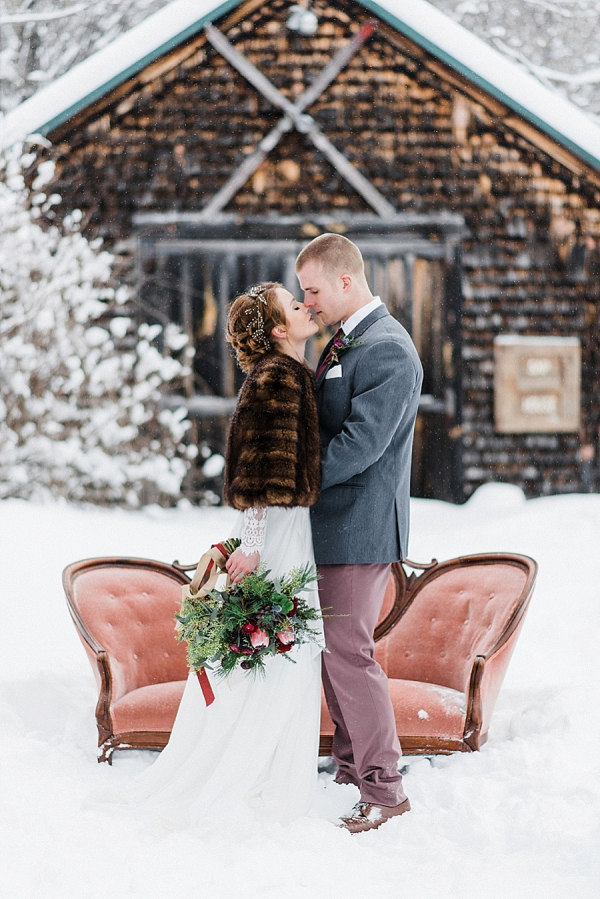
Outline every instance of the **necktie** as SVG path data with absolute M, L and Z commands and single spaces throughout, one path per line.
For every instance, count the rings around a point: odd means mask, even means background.
M 343 327 L 340 327 L 334 336 L 328 352 L 315 373 L 315 379 L 318 379 L 325 369 L 328 367 L 332 360 L 334 354 L 334 350 L 337 349 L 336 345 L 336 340 L 344 335 Z

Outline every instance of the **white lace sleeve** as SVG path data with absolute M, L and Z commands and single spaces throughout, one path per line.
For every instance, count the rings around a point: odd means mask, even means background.
M 264 547 L 264 543 L 267 515 L 267 509 L 263 507 L 251 508 L 244 510 L 244 522 L 241 540 L 241 551 L 247 556 L 257 551 L 261 554 Z

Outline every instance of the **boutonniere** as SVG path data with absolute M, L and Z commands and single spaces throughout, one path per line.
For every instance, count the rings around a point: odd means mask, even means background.
M 343 352 L 361 345 L 367 342 L 366 340 L 360 340 L 356 337 L 344 335 L 340 335 L 335 337 L 330 350 L 332 361 L 337 364 L 339 363 L 339 357 Z

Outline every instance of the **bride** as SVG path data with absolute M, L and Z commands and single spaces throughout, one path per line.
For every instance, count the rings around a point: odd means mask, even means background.
M 199 826 L 242 814 L 245 808 L 283 823 L 308 813 L 316 784 L 320 713 L 320 655 L 323 644 L 321 621 L 316 622 L 318 641 L 296 646 L 291 652 L 266 659 L 266 675 L 255 676 L 238 669 L 224 679 L 208 672 L 216 700 L 207 708 L 195 673 L 189 676 L 168 745 L 153 765 L 138 777 L 134 786 L 134 804 L 156 811 L 163 820 L 181 826 Z M 275 577 L 306 563 L 314 564 L 308 508 L 317 501 L 320 481 L 320 451 L 313 375 L 304 363 L 305 343 L 319 329 L 308 310 L 281 285 L 267 281 L 235 299 L 228 316 L 227 335 L 241 368 L 248 373 L 230 426 L 226 456 L 225 498 L 240 514 L 234 534 L 214 537 L 240 536 L 242 543 L 227 561 L 231 581 L 239 581 L 263 562 Z M 315 582 L 301 595 L 309 604 L 318 609 L 318 588 Z

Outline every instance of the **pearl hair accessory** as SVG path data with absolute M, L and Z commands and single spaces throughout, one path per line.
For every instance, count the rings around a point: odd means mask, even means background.
M 247 324 L 252 325 L 252 337 L 267 351 L 271 349 L 271 345 L 264 331 L 264 321 L 261 309 L 259 304 L 267 305 L 267 300 L 264 294 L 264 289 L 260 285 L 252 287 L 247 291 L 248 295 L 257 300 L 253 316 Z

